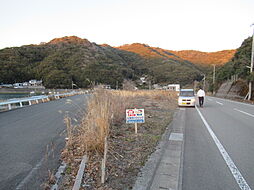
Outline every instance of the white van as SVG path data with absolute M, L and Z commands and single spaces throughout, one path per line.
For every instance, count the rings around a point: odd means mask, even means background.
M 193 106 L 194 108 L 195 104 L 195 97 L 194 90 L 192 89 L 181 89 L 179 94 L 178 101 L 178 106 Z

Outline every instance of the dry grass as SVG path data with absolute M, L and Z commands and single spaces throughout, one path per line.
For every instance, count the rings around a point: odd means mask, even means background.
M 121 90 L 117 91 L 112 91 L 112 94 L 119 95 L 117 96 L 125 97 L 134 98 L 138 96 L 149 97 L 158 98 L 158 97 L 162 98 L 166 98 L 170 99 L 176 96 L 176 94 L 175 92 L 171 92 L 162 90 L 146 90 L 132 91 L 128 91 Z
M 80 129 L 80 142 L 83 147 L 82 147 L 86 152 L 95 151 L 99 152 L 103 152 L 104 142 L 105 137 L 107 136 L 109 132 L 110 122 L 112 115 L 111 104 L 112 106 L 112 98 L 109 93 L 106 92 L 108 91 L 99 90 L 95 92 L 93 96 L 89 101 L 87 109 L 87 113 L 84 117 L 81 124 Z
M 103 150 L 107 147 L 109 153 L 108 157 L 109 161 L 106 162 L 106 175 L 109 175 L 110 171 L 114 171 L 112 164 L 112 157 L 120 162 L 120 160 L 125 160 L 134 159 L 134 157 L 127 159 L 129 154 L 124 144 L 128 144 L 130 139 L 132 145 L 140 142 L 142 146 L 146 147 L 147 143 L 154 147 L 169 119 L 161 118 L 161 116 L 152 115 L 149 110 L 152 109 L 156 113 L 158 108 L 167 111 L 167 106 L 164 109 L 163 105 L 171 105 L 176 103 L 176 93 L 167 91 L 150 91 L 146 90 L 138 91 L 112 91 L 99 89 L 96 90 L 88 101 L 86 112 L 83 117 L 81 123 L 77 126 L 72 126 L 69 119 L 65 120 L 67 127 L 67 136 L 68 140 L 66 144 L 66 148 L 63 152 L 63 158 L 69 165 L 71 169 L 70 175 L 75 177 L 78 165 L 77 158 L 81 158 L 85 154 L 87 154 L 91 160 L 89 167 L 88 175 L 98 183 L 100 177 L 103 172 L 99 172 L 99 166 L 103 159 L 106 160 L 105 152 L 107 155 L 107 150 Z M 146 108 L 146 124 L 139 129 L 141 135 L 134 135 L 133 127 L 125 124 L 125 110 L 129 108 Z M 159 126 L 156 128 L 152 127 L 155 120 L 163 121 L 163 127 Z M 145 159 L 146 155 L 150 153 L 150 148 L 144 156 L 137 156 L 137 159 Z M 161 104 L 161 107 L 158 107 L 157 103 Z M 139 103 L 141 99 L 143 103 Z M 148 134 L 144 134 L 146 130 Z M 163 113 L 164 114 L 168 114 L 168 112 Z M 154 143 L 150 144 L 152 140 Z M 135 148 L 133 150 L 135 153 Z
M 65 120 L 67 127 L 67 139 L 68 137 L 67 147 L 71 147 L 74 143 L 79 145 L 78 146 L 83 152 L 90 153 L 94 153 L 94 152 L 102 154 L 104 150 L 104 141 L 107 137 L 110 131 L 110 125 L 118 125 L 124 122 L 125 116 L 125 109 L 129 108 L 133 108 L 131 103 L 134 98 L 139 97 L 143 97 L 152 98 L 159 101 L 163 99 L 174 100 L 177 94 L 173 92 L 153 90 L 127 91 L 122 90 L 114 91 L 99 89 L 94 92 L 93 96 L 89 99 L 87 107 L 87 111 L 82 120 L 81 125 L 75 128 L 79 131 L 73 132 L 72 129 L 71 124 L 69 119 L 67 117 Z
M 77 135 L 75 138 L 83 151 L 87 153 L 92 153 L 96 152 L 97 153 L 102 154 L 104 150 L 104 145 L 105 139 L 108 135 L 110 130 L 110 125 L 120 123 L 124 118 L 125 109 L 128 101 L 126 100 L 129 98 L 122 97 L 118 95 L 114 94 L 110 91 L 105 90 L 101 89 L 97 89 L 94 93 L 92 97 L 88 100 L 87 111 L 83 118 L 81 123 L 77 130 L 79 130 Z M 72 139 L 73 133 L 69 132 L 67 133 L 72 135 L 67 138 Z

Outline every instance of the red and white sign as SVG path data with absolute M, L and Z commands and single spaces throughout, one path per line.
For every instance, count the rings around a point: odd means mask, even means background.
M 144 109 L 126 109 L 126 123 L 143 123 L 145 122 L 145 118 Z

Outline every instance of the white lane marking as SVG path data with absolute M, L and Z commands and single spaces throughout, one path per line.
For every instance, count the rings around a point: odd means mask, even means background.
M 181 133 L 171 133 L 169 139 L 169 140 L 176 141 L 183 141 L 183 134 Z
M 20 182 L 16 188 L 16 190 L 19 190 L 24 188 L 22 187 L 26 186 L 24 185 L 28 183 L 31 178 L 31 176 L 32 178 L 40 167 L 41 167 L 44 160 L 44 158 L 42 158 L 39 163 L 38 162 L 34 168 L 32 168 L 32 169 L 26 177 Z
M 246 112 L 238 109 L 236 108 L 233 109 L 244 114 L 248 115 L 252 117 L 254 117 L 254 115 Z
M 28 174 L 18 185 L 16 188 L 16 190 L 19 190 L 24 188 L 24 187 L 38 171 L 36 170 L 39 170 L 42 166 L 46 159 L 48 159 L 48 157 L 46 157 L 46 156 L 50 156 L 53 153 L 54 149 L 52 148 L 51 150 L 46 152 L 46 154 L 47 155 L 43 157 L 36 165 Z M 48 147 L 47 145 L 47 149 L 48 151 Z
M 196 109 L 200 116 L 203 122 L 207 129 L 214 141 L 222 156 L 231 172 L 241 190 L 251 190 L 251 189 L 242 175 L 227 152 L 226 151 L 222 144 L 220 142 L 203 116 L 198 108 L 196 106 Z
M 215 97 L 212 98 L 217 99 L 225 101 L 234 103 L 239 104 L 245 105 L 248 106 L 254 107 L 254 105 L 252 104 L 241 102 L 231 100 L 227 99 L 226 99 Z
M 212 99 L 208 98 L 209 101 L 214 101 Z
M 223 103 L 216 101 L 217 104 L 223 105 Z

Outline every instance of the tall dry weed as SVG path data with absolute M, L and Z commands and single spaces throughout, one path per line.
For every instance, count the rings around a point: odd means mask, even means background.
M 171 101 L 175 99 L 176 93 L 167 91 L 149 90 L 132 91 L 118 90 L 112 91 L 101 89 L 97 89 L 93 94 L 89 100 L 87 106 L 87 111 L 83 118 L 79 127 L 77 127 L 78 131 L 77 136 L 73 140 L 73 132 L 69 132 L 69 120 L 66 120 L 68 134 L 70 134 L 69 141 L 68 145 L 72 142 L 78 143 L 83 152 L 96 152 L 102 155 L 104 151 L 105 140 L 109 134 L 111 125 L 120 125 L 124 122 L 125 118 L 125 109 L 129 108 L 135 98 L 139 96 L 150 98 L 153 98 L 159 101 L 163 99 L 167 99 Z
M 86 112 L 83 117 L 80 124 L 77 126 L 72 126 L 70 118 L 66 118 L 65 121 L 67 128 L 67 136 L 68 140 L 66 144 L 66 148 L 63 152 L 63 156 L 65 155 L 66 160 L 69 160 L 69 163 L 72 163 L 76 155 L 82 156 L 85 152 L 88 156 L 96 157 L 101 159 L 101 183 L 104 183 L 106 178 L 106 166 L 107 154 L 110 149 L 110 145 L 108 142 L 111 126 L 117 127 L 122 125 L 125 119 L 125 110 L 128 108 L 135 108 L 131 106 L 136 104 L 135 99 L 139 97 L 151 99 L 158 101 L 164 100 L 175 101 L 176 93 L 172 92 L 164 91 L 155 91 L 150 90 L 134 91 L 117 90 L 113 91 L 102 89 L 97 89 L 93 94 L 88 101 L 87 106 Z
M 88 103 L 87 112 L 87 113 L 82 120 L 80 130 L 81 130 L 80 137 L 80 142 L 86 152 L 93 151 L 101 152 L 102 154 L 104 147 L 104 140 L 107 135 L 108 137 L 110 122 L 110 120 L 112 116 L 111 106 L 112 102 L 112 99 L 107 91 L 103 90 L 97 90 L 90 99 Z

